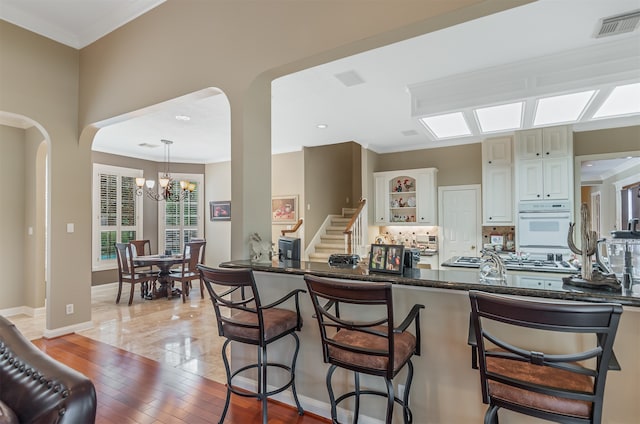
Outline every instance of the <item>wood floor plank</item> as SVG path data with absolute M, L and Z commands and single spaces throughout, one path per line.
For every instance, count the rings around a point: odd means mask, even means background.
M 200 376 L 166 366 L 147 358 L 77 334 L 73 334 L 52 339 L 41 338 L 32 341 L 36 346 L 55 359 L 87 375 L 93 382 L 96 388 L 98 402 L 96 424 L 195 424 L 216 423 L 223 409 L 226 392 L 224 385 Z M 255 400 L 232 395 L 232 401 L 224 424 L 248 424 L 261 422 L 261 403 Z M 268 401 L 269 424 L 325 424 L 331 421 L 309 413 L 299 417 L 295 408 L 273 401 Z

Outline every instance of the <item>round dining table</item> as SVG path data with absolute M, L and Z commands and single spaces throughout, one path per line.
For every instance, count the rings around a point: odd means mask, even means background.
M 181 265 L 185 259 L 181 253 L 177 255 L 154 255 L 138 256 L 134 258 L 134 264 L 141 267 L 148 266 L 156 266 L 159 270 L 157 281 L 161 284 L 158 288 L 154 287 L 149 296 L 152 300 L 161 297 L 166 297 L 169 299 L 174 295 L 179 295 L 181 294 L 179 289 L 171 289 L 171 280 L 168 278 L 171 272 L 171 268 L 176 265 Z

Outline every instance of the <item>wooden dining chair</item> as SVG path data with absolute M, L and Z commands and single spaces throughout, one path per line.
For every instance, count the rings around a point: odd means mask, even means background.
M 201 264 L 204 256 L 206 241 L 186 242 L 185 244 L 183 256 L 185 258 L 181 265 L 180 269 L 171 273 L 168 277 L 169 280 L 173 282 L 180 282 L 182 285 L 182 298 L 183 302 L 186 302 L 186 298 L 189 294 L 191 286 L 191 281 L 197 279 L 202 282 L 200 271 L 198 269 L 198 265 Z
M 151 265 L 147 267 L 138 267 L 138 273 L 142 274 L 146 274 L 152 277 L 151 283 L 146 286 L 141 292 L 141 296 L 144 297 L 155 291 L 155 282 L 157 279 L 158 273 Z M 151 255 L 151 244 L 149 239 L 139 239 L 137 240 L 130 240 L 131 245 L 132 243 L 134 256 L 146 256 Z
M 117 254 L 118 272 L 118 292 L 116 300 L 116 304 L 120 301 L 123 283 L 129 283 L 131 287 L 128 305 L 132 304 L 135 287 L 135 284 L 141 284 L 141 295 L 144 296 L 144 294 L 148 289 L 151 281 L 155 280 L 156 276 L 139 272 L 135 266 L 132 245 L 129 243 L 116 243 L 115 245 Z

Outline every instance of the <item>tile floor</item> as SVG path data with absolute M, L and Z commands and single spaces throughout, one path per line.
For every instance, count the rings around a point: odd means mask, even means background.
M 224 340 L 217 335 L 216 319 L 213 307 L 205 292 L 205 300 L 200 295 L 198 284 L 194 280 L 194 287 L 186 303 L 182 302 L 181 298 L 148 300 L 142 299 L 139 295 L 137 286 L 132 306 L 127 306 L 129 286 L 125 283 L 120 303 L 116 305 L 117 283 L 92 287 L 92 314 L 93 328 L 78 332 L 78 334 L 109 344 L 179 369 L 199 375 L 224 384 L 225 374 L 221 358 L 221 347 Z M 25 315 L 16 315 L 8 317 L 29 340 L 42 337 L 45 326 L 45 312 L 39 312 L 33 317 Z

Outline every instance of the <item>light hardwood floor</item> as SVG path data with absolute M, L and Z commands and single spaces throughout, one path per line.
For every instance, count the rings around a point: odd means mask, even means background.
M 216 320 L 213 307 L 205 291 L 205 299 L 201 297 L 197 281 L 193 281 L 195 286 L 185 304 L 180 298 L 148 300 L 140 298 L 138 286 L 131 306 L 127 305 L 129 289 L 128 283 L 124 285 L 120 303 L 116 305 L 117 283 L 92 287 L 92 314 L 93 328 L 77 332 L 81 335 L 134 353 L 184 371 L 225 384 L 225 376 L 221 358 L 221 348 L 223 341 L 217 334 Z M 33 340 L 42 337 L 45 326 L 44 311 L 33 317 L 25 315 L 16 315 L 8 317 L 28 339 Z

